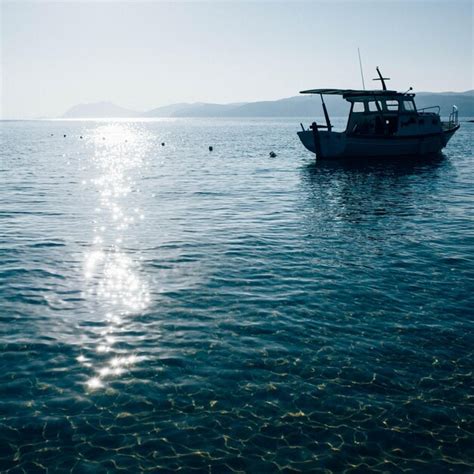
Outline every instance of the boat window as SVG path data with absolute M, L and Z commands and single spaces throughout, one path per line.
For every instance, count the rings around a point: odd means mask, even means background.
M 398 101 L 394 100 L 387 100 L 386 102 L 386 106 L 388 111 L 397 111 L 399 107 L 399 105 Z
M 413 101 L 409 100 L 405 100 L 404 102 L 403 100 L 403 105 L 405 110 L 408 111 L 415 111 L 415 109 Z
M 375 101 L 369 101 L 368 104 L 370 113 L 371 112 L 377 112 L 378 110 L 377 105 Z
M 363 102 L 354 102 L 353 105 L 353 112 L 360 113 L 365 111 L 364 104 Z

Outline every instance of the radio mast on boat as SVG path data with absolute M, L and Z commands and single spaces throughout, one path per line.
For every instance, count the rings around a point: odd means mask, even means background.
M 378 66 L 377 65 L 376 70 L 378 74 L 379 78 L 374 78 L 373 80 L 377 81 L 379 80 L 381 81 L 383 90 L 385 91 L 387 90 L 385 82 L 385 80 L 389 80 L 391 79 L 387 77 L 383 77 L 380 71 Z
M 361 76 L 362 81 L 363 89 L 366 90 L 365 85 L 363 71 L 361 57 L 360 53 L 360 49 L 358 47 L 358 52 L 359 64 L 360 68 Z

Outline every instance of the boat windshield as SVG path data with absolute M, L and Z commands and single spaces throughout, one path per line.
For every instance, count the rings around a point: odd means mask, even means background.
M 377 102 L 375 101 L 370 101 L 369 100 L 368 105 L 369 112 L 377 112 L 382 109 L 380 102 L 378 102 L 378 108 L 377 106 Z
M 397 111 L 399 108 L 399 104 L 397 100 L 388 100 L 385 102 L 386 108 L 389 111 Z
M 403 106 L 404 110 L 410 112 L 414 112 L 416 111 L 414 103 L 412 100 L 404 100 L 403 102 Z
M 365 100 L 353 101 L 352 113 L 365 113 L 398 112 L 416 112 L 416 108 L 412 99 L 404 99 L 406 98 L 394 99 L 383 98 L 375 100 Z

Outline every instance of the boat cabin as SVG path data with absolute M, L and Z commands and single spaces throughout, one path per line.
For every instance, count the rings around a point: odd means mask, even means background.
M 381 81 L 382 89 L 376 90 L 334 89 L 316 89 L 301 91 L 302 94 L 318 94 L 321 98 L 325 124 L 313 122 L 307 131 L 301 123 L 302 131 L 298 132 L 299 137 L 305 147 L 321 158 L 384 156 L 402 156 L 419 155 L 439 152 L 447 143 L 459 127 L 457 109 L 454 105 L 448 121 L 441 122 L 439 106 L 417 109 L 411 87 L 404 93 L 387 89 L 385 81 L 389 79 L 383 76 L 377 67 L 378 78 L 374 80 Z M 334 131 L 324 99 L 324 95 L 339 95 L 350 104 L 350 111 L 345 131 Z M 437 109 L 437 111 L 426 111 L 429 109 Z
M 401 134 L 411 128 L 426 124 L 424 119 L 418 120 L 418 114 L 414 100 L 414 94 L 402 94 L 394 92 L 389 94 L 371 94 L 351 95 L 344 97 L 351 105 L 348 121 L 346 129 L 346 133 L 360 135 L 388 135 Z M 432 117 L 431 125 L 440 126 L 438 117 Z
M 323 97 L 323 95 L 340 95 L 351 104 L 347 125 L 345 132 L 347 135 L 362 136 L 400 136 L 440 132 L 442 127 L 439 114 L 417 109 L 414 99 L 415 93 L 405 93 L 389 90 L 360 90 L 326 89 L 315 89 L 301 93 L 320 94 L 327 125 L 323 126 L 318 125 L 318 128 L 326 128 L 330 131 L 332 127 Z

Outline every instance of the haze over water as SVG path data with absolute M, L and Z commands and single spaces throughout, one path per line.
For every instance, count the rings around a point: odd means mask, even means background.
M 472 472 L 474 455 L 472 439 L 473 297 L 473 199 L 472 124 L 464 123 L 442 156 L 425 160 L 360 163 L 317 163 L 298 141 L 294 120 L 181 120 L 145 121 L 88 121 L 3 122 L 0 200 L 0 470 L 4 472 L 70 470 L 74 472 L 139 471 L 231 472 L 360 471 Z

